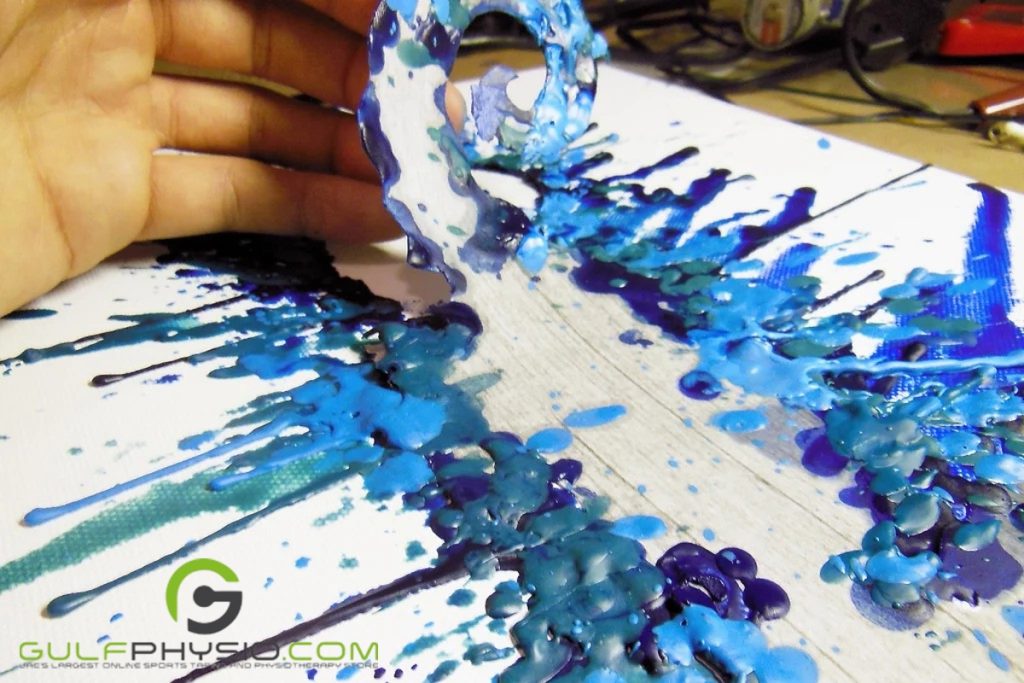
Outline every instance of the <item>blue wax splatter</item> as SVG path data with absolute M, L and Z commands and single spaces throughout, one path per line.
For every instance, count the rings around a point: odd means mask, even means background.
M 1009 661 L 1004 654 L 993 648 L 990 648 L 988 653 L 990 661 L 1000 669 L 1003 671 L 1009 671 L 1011 667 Z
M 715 398 L 727 381 L 742 391 L 778 398 L 784 405 L 817 411 L 826 422 L 825 439 L 817 439 L 802 461 L 822 476 L 855 476 L 858 490 L 869 490 L 885 502 L 844 493 L 842 500 L 870 508 L 877 519 L 893 517 L 895 507 L 913 490 L 939 498 L 918 498 L 900 511 L 900 526 L 892 543 L 908 558 L 935 544 L 944 572 L 930 582 L 897 587 L 850 569 L 857 563 L 840 562 L 834 573 L 867 587 L 873 599 L 891 608 L 926 613 L 934 600 L 963 599 L 973 603 L 1013 586 L 1024 572 L 998 545 L 996 520 L 1011 510 L 1009 489 L 1024 481 L 1024 443 L 1009 425 L 1024 415 L 1018 368 L 1024 366 L 1024 335 L 1008 317 L 1013 304 L 1008 234 L 1011 216 L 1006 195 L 984 185 L 971 185 L 981 198 L 964 259 L 963 280 L 914 268 L 902 282 L 885 288 L 876 304 L 819 317 L 811 314 L 886 274 L 876 270 L 830 293 L 821 293 L 822 282 L 806 273 L 829 249 L 805 241 L 792 245 L 760 272 L 750 266 L 750 254 L 808 221 L 816 193 L 802 187 L 787 195 L 782 210 L 739 212 L 732 218 L 694 230 L 693 213 L 712 202 L 731 174 L 715 170 L 680 192 L 661 188 L 655 194 L 635 182 L 657 169 L 684 164 L 700 152 L 690 147 L 632 173 L 595 178 L 589 172 L 612 159 L 606 151 L 569 150 L 562 166 L 546 170 L 535 219 L 549 237 L 553 253 L 561 249 L 579 262 L 570 279 L 584 291 L 620 297 L 639 320 L 659 328 L 665 338 L 695 348 L 700 359 L 696 368 L 679 379 L 679 390 L 690 399 Z M 855 358 L 852 341 L 861 334 L 881 340 L 874 358 Z M 867 252 L 839 257 L 846 266 L 869 262 L 878 254 Z M 881 185 L 874 191 L 889 190 L 916 174 L 918 169 Z M 987 447 L 976 455 L 963 450 L 982 437 Z M 1024 512 L 1013 512 L 1009 521 L 1024 528 Z M 759 227 L 744 222 L 759 213 L 767 216 Z M 883 323 L 873 319 L 880 312 L 890 313 L 895 322 Z M 986 569 L 996 558 L 1005 571 Z
M 631 329 L 621 333 L 619 336 L 619 340 L 628 345 L 640 346 L 645 348 L 653 345 L 653 342 L 643 337 L 640 331 L 635 329 Z
M 760 410 L 752 409 L 739 410 L 722 412 L 715 415 L 711 421 L 713 425 L 724 431 L 736 433 L 747 433 L 761 430 L 767 426 L 767 419 Z
M 556 453 L 566 450 L 572 443 L 573 437 L 569 431 L 561 428 L 548 428 L 535 433 L 526 442 L 527 447 L 543 453 Z
M 1013 606 L 1005 606 L 1001 608 L 1001 615 L 1008 625 L 1016 631 L 1019 635 L 1024 636 L 1024 607 L 1015 605 Z
M 311 302 L 303 295 L 287 305 L 298 315 L 312 314 L 318 326 L 323 309 L 341 313 L 344 321 L 308 340 L 276 343 L 283 331 L 281 321 L 251 310 L 236 324 L 266 323 L 269 329 L 244 351 L 230 345 L 208 359 L 233 358 L 235 364 L 213 363 L 211 373 L 225 379 L 238 376 L 286 377 L 315 367 L 317 377 L 241 411 L 237 426 L 253 427 L 269 445 L 255 448 L 243 440 L 220 466 L 183 483 L 159 482 L 161 500 L 187 499 L 184 515 L 199 501 L 220 501 L 238 491 L 248 491 L 263 507 L 212 533 L 104 585 L 53 599 L 48 612 L 57 617 L 132 579 L 184 557 L 210 541 L 236 532 L 347 477 L 361 477 L 370 497 L 403 493 L 406 505 L 429 511 L 431 528 L 441 539 L 437 565 L 421 571 L 440 575 L 436 580 L 456 580 L 499 553 L 522 562 L 520 581 L 513 583 L 507 600 L 487 599 L 488 610 L 517 612 L 526 606 L 525 621 L 516 626 L 519 643 L 536 637 L 546 643 L 547 624 L 550 613 L 563 613 L 564 584 L 551 580 L 551 567 L 572 556 L 579 565 L 578 621 L 564 626 L 565 637 L 587 642 L 593 629 L 613 629 L 622 646 L 577 667 L 581 676 L 600 668 L 636 674 L 656 660 L 631 662 L 623 655 L 643 638 L 645 625 L 660 623 L 672 613 L 645 611 L 669 585 L 666 576 L 679 577 L 676 586 L 689 586 L 685 576 L 704 576 L 710 567 L 680 566 L 674 558 L 687 551 L 677 548 L 654 566 L 635 539 L 613 533 L 614 522 L 603 521 L 604 502 L 576 492 L 581 465 L 569 459 L 550 463 L 512 435 L 490 432 L 472 396 L 443 381 L 452 359 L 464 357 L 476 331 L 475 319 L 458 307 L 435 309 L 426 320 L 406 319 L 400 309 L 361 290 L 339 289 L 328 259 L 322 271 L 306 265 L 285 270 L 306 277 L 325 277 L 334 295 Z M 734 585 L 727 609 L 733 618 L 756 620 L 780 618 L 788 609 L 788 600 L 778 587 L 764 579 L 750 580 L 753 560 L 738 550 L 721 559 L 728 572 L 745 577 L 746 586 Z M 315 348 L 360 348 L 362 329 L 374 329 L 376 350 L 361 357 L 358 374 L 333 356 L 319 356 Z M 69 561 L 64 542 L 0 569 L 0 587 L 22 575 L 23 566 L 39 572 L 37 557 Z M 620 591 L 619 604 L 630 605 L 628 619 L 588 607 L 591 592 Z M 528 649 L 510 666 L 531 680 L 548 670 L 549 661 Z M 142 342 L 155 328 L 142 326 L 115 330 L 116 344 L 100 336 L 106 347 Z M 285 481 L 304 468 L 316 476 L 304 487 L 273 492 L 264 482 Z M 661 523 L 652 519 L 624 521 L 617 530 L 647 536 Z M 674 597 L 677 606 L 717 599 L 694 587 Z M 121 533 L 144 533 L 149 527 L 127 530 L 122 526 L 86 536 L 114 544 Z M 477 443 L 487 459 L 456 457 L 451 449 Z M 382 589 L 374 604 L 385 604 L 405 594 L 399 588 Z M 487 539 L 484 556 L 466 551 L 465 539 Z M 288 243 L 268 239 L 266 250 L 277 258 L 288 251 Z M 330 613 L 293 627 L 315 633 Z M 249 258 L 259 258 L 260 251 L 247 241 L 237 248 Z M 198 241 L 195 248 L 207 258 L 212 246 L 227 243 Z M 266 296 L 277 302 L 278 292 L 255 289 L 254 304 Z M 51 356 L 83 352 L 70 345 L 52 349 Z M 413 586 L 426 579 L 415 573 L 397 580 Z M 213 484 L 235 474 L 246 477 L 214 489 Z M 202 434 L 194 443 L 219 442 L 218 434 Z M 594 563 L 616 568 L 611 574 L 591 572 Z M 308 433 L 289 432 L 296 423 L 307 427 Z M 174 341 L 187 341 L 188 333 L 174 335 Z M 349 600 L 336 607 L 344 615 Z M 30 362 L 46 360 L 44 352 Z
M 806 654 L 790 648 L 769 648 L 763 635 L 750 622 L 725 620 L 708 607 L 693 605 L 684 609 L 680 618 L 655 627 L 654 633 L 665 654 L 671 663 L 686 669 L 695 665 L 695 652 L 706 653 L 725 664 L 725 669 L 733 680 L 747 680 L 751 674 L 764 683 L 812 683 L 817 680 L 817 668 Z M 704 680 L 699 678 L 689 679 L 680 680 Z
M 611 532 L 619 536 L 636 540 L 644 540 L 658 538 L 667 533 L 667 528 L 664 522 L 656 517 L 639 515 L 621 518 L 613 523 L 610 528 Z
M 572 428 L 587 428 L 601 426 L 614 421 L 626 414 L 626 407 L 620 404 L 613 404 L 590 409 L 574 411 L 567 415 L 563 421 L 566 426 Z
M 875 260 L 878 256 L 878 252 L 860 252 L 862 253 L 849 254 L 836 259 L 835 264 L 839 266 L 848 266 L 865 264 Z
M 446 603 L 453 606 L 464 607 L 472 604 L 476 597 L 474 591 L 467 589 L 458 589 L 450 595 Z
M 699 400 L 710 400 L 720 395 L 723 389 L 719 380 L 709 373 L 702 371 L 693 371 L 682 376 L 679 381 L 679 388 L 682 393 L 687 396 Z
M 371 498 L 384 498 L 399 492 L 408 493 L 417 491 L 433 479 L 433 474 L 425 459 L 420 454 L 407 452 L 393 457 L 369 474 L 364 480 L 364 484 Z
M 303 556 L 296 559 L 294 564 L 296 568 L 302 569 L 308 566 L 310 562 L 310 557 Z

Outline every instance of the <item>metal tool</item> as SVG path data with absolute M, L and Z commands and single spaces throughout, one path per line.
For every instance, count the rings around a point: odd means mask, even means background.
M 758 49 L 772 51 L 782 49 L 807 38 L 824 28 L 839 28 L 842 24 L 843 18 L 851 0 L 747 0 L 746 7 L 742 23 L 745 36 L 750 43 Z

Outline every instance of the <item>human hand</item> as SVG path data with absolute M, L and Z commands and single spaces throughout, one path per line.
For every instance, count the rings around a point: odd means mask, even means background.
M 377 0 L 23 0 L 0 2 L 0 266 L 0 315 L 90 268 L 133 241 L 229 230 L 301 234 L 360 243 L 395 236 L 398 229 L 382 205 L 378 175 L 363 152 L 354 116 L 289 98 L 252 86 L 153 74 L 156 59 L 187 66 L 249 74 L 291 87 L 326 102 L 353 110 L 369 78 L 364 38 Z M 153 154 L 160 148 L 188 150 L 199 154 Z

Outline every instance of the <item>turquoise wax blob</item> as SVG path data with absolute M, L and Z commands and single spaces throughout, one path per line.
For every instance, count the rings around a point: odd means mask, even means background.
M 903 555 L 897 548 L 892 548 L 874 555 L 866 563 L 865 570 L 868 576 L 876 580 L 894 584 L 923 584 L 932 579 L 937 573 L 941 563 L 938 557 L 933 553 L 926 551 L 910 557 Z

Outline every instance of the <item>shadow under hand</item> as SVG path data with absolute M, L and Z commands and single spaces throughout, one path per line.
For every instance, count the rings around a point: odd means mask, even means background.
M 407 243 L 404 237 L 386 243 L 356 246 L 328 243 L 328 247 L 335 259 L 335 265 L 341 275 L 364 281 L 375 294 L 399 301 L 410 313 L 417 314 L 432 305 L 450 300 L 450 286 L 441 274 L 412 268 L 406 261 Z

